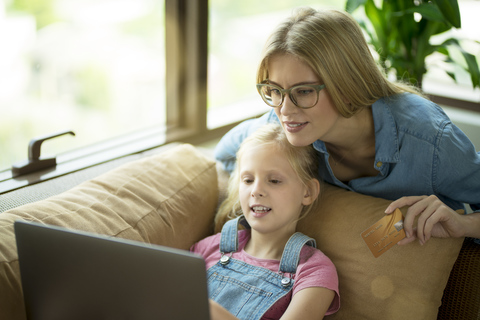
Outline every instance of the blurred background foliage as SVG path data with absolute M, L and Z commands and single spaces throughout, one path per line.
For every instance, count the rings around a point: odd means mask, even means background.
M 461 19 L 459 7 L 457 0 L 435 0 L 431 1 L 411 0 L 394 1 L 388 0 L 379 1 L 367 0 L 348 0 L 345 7 L 348 12 L 353 13 L 359 8 L 364 8 L 364 16 L 360 16 L 358 20 L 368 37 L 369 41 L 379 54 L 379 62 L 387 74 L 393 74 L 397 79 L 409 82 L 422 88 L 424 75 L 427 71 L 426 58 L 433 54 L 439 54 L 443 56 L 443 70 L 456 82 L 458 74 L 455 70 L 461 70 L 469 74 L 473 88 L 480 87 L 480 73 L 478 60 L 475 54 L 467 51 L 468 42 L 479 42 L 472 39 L 463 39 L 450 35 L 449 30 L 461 28 Z M 444 35 L 437 44 L 434 40 L 434 36 Z

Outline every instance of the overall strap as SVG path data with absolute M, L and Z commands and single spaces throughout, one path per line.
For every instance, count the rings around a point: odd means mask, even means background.
M 232 253 L 238 251 L 238 225 L 245 219 L 243 215 L 231 220 L 227 221 L 224 225 L 221 232 L 220 245 L 220 249 L 219 247 L 221 253 Z
M 300 254 L 302 247 L 306 244 L 316 248 L 316 243 L 315 239 L 309 237 L 299 232 L 296 232 L 291 236 L 286 245 L 281 258 L 280 265 L 279 269 L 280 273 L 295 273 L 299 262 Z

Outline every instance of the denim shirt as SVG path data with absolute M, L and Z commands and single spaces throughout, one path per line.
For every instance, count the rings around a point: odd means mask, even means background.
M 410 93 L 403 93 L 391 97 L 379 99 L 372 106 L 375 134 L 375 160 L 372 166 L 378 171 L 378 175 L 354 179 L 346 183 L 338 180 L 334 175 L 328 161 L 329 154 L 323 141 L 317 140 L 312 144 L 321 155 L 319 162 L 319 174 L 322 179 L 331 184 L 360 193 L 391 200 L 395 200 L 403 196 L 422 195 L 435 195 L 453 210 L 464 208 L 464 203 L 468 203 L 473 210 L 480 210 L 480 153 L 476 152 L 473 144 L 459 128 L 455 126 L 439 106 L 428 100 Z M 269 122 L 279 122 L 273 109 L 260 118 L 244 121 L 225 135 L 215 149 L 215 158 L 223 164 L 225 170 L 231 172 L 235 165 L 236 153 L 242 141 L 259 127 Z

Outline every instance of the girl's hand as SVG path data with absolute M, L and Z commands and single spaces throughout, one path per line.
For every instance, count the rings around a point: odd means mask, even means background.
M 323 319 L 324 315 L 327 311 L 335 296 L 335 292 L 326 288 L 316 287 L 304 289 L 295 294 L 285 313 L 282 315 L 281 320 L 308 319 L 314 319 L 318 320 Z M 209 301 L 210 307 L 210 320 L 225 320 L 238 319 L 216 302 L 210 299 Z
M 219 304 L 213 300 L 209 299 L 210 311 L 210 319 L 213 320 L 223 320 L 238 319 L 227 310 L 224 308 Z
M 418 238 L 421 245 L 425 244 L 431 237 L 445 238 L 452 237 L 462 237 L 467 236 L 471 227 L 468 216 L 459 214 L 447 206 L 435 196 L 413 196 L 403 197 L 391 203 L 384 212 L 390 215 L 396 208 L 400 208 L 404 206 L 410 206 L 407 211 L 404 221 L 404 227 L 406 235 L 405 239 L 401 240 L 398 244 L 403 245 L 411 242 Z M 414 221 L 417 216 L 419 218 L 415 227 Z M 476 218 L 480 218 L 477 214 Z M 479 219 L 476 219 L 478 224 Z
M 300 319 L 305 320 L 319 320 L 323 319 L 325 314 L 328 310 L 336 294 L 334 291 L 321 287 L 311 287 L 298 291 L 293 297 L 286 311 L 279 320 L 296 320 Z

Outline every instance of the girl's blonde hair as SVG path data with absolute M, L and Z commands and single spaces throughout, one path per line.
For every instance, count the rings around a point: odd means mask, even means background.
M 220 206 L 215 219 L 215 232 L 220 232 L 223 226 L 227 221 L 235 218 L 243 214 L 239 199 L 240 171 L 242 157 L 246 149 L 261 146 L 274 146 L 284 154 L 293 169 L 304 185 L 308 187 L 309 183 L 312 179 L 318 179 L 318 158 L 317 153 L 312 145 L 299 147 L 294 146 L 290 144 L 282 127 L 278 124 L 271 123 L 261 127 L 251 135 L 243 141 L 236 155 L 237 162 L 235 168 L 230 177 L 227 192 L 227 196 Z M 300 219 L 307 215 L 316 204 L 318 198 L 317 196 L 311 205 L 304 206 Z
M 383 97 L 388 97 L 401 92 L 409 92 L 422 95 L 416 88 L 399 82 L 390 82 L 375 61 L 372 55 L 359 25 L 348 13 L 336 10 L 326 10 L 318 11 L 311 8 L 299 8 L 294 15 L 278 26 L 266 42 L 257 73 L 257 83 L 261 83 L 269 79 L 268 65 L 270 58 L 276 55 L 289 54 L 307 63 L 325 85 L 339 113 L 348 118 Z

